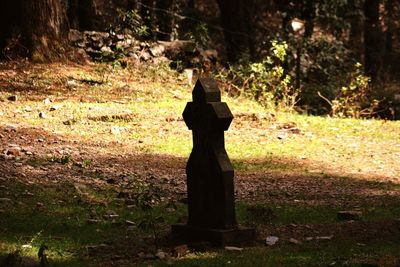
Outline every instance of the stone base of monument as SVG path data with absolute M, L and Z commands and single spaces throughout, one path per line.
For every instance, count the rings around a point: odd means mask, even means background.
M 256 237 L 255 229 L 249 228 L 242 228 L 240 227 L 232 229 L 216 229 L 202 228 L 185 224 L 176 224 L 172 226 L 172 235 L 175 240 L 179 240 L 181 242 L 200 242 L 205 241 L 217 246 L 237 245 L 242 244 L 250 243 L 254 241 Z

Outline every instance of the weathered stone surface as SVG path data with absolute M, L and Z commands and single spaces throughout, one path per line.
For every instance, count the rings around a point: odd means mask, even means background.
M 200 78 L 195 85 L 193 92 L 193 102 L 188 103 L 183 113 L 184 120 L 189 129 L 193 131 L 193 148 L 186 167 L 188 199 L 188 221 L 186 225 L 175 225 L 172 229 L 174 235 L 182 239 L 193 241 L 209 241 L 216 244 L 223 245 L 248 241 L 253 238 L 255 233 L 253 229 L 239 229 L 236 222 L 234 198 L 234 170 L 225 149 L 224 138 L 224 132 L 228 129 L 233 117 L 226 103 L 221 102 L 221 95 L 216 82 L 209 78 Z

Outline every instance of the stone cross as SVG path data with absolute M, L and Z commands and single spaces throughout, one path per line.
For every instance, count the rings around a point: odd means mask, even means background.
M 186 225 L 172 225 L 172 232 L 176 237 L 190 241 L 208 241 L 222 245 L 229 243 L 236 243 L 252 239 L 254 235 L 254 229 L 239 229 L 236 222 L 234 196 L 234 170 L 225 149 L 224 133 L 229 127 L 233 119 L 233 115 L 226 103 L 221 102 L 221 94 L 215 81 L 210 78 L 200 78 L 197 82 L 192 93 L 194 102 L 188 102 L 183 113 L 184 120 L 189 129 L 193 131 L 193 148 L 186 167 L 188 200 L 188 220 Z

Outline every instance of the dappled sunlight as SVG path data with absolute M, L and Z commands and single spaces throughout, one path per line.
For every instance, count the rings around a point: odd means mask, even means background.
M 28 242 L 37 232 L 43 230 L 41 241 L 32 245 L 33 254 L 42 241 L 49 247 L 48 254 L 57 266 L 79 266 L 78 260 L 86 258 L 96 262 L 108 257 L 121 254 L 121 261 L 140 261 L 138 254 L 154 250 L 154 237 L 137 226 L 146 215 L 138 211 L 133 192 L 137 185 L 156 185 L 161 200 L 159 208 L 169 219 L 160 226 L 160 240 L 169 246 L 169 223 L 186 221 L 186 163 L 192 148 L 192 133 L 183 123 L 182 112 L 187 102 L 191 100 L 191 88 L 174 76 L 159 76 L 153 84 L 136 73 L 118 69 L 103 82 L 97 65 L 91 65 L 81 69 L 75 66 L 53 65 L 54 72 L 47 72 L 43 66 L 33 68 L 30 74 L 13 74 L 7 71 L 0 79 L 1 84 L 19 85 L 17 101 L 2 101 L 0 108 L 0 146 L 2 154 L 0 161 L 0 192 L 3 199 L 0 205 L 2 227 L 4 250 L 9 253 Z M 391 220 L 399 214 L 400 188 L 398 158 L 400 147 L 396 133 L 400 132 L 400 123 L 393 122 L 324 118 L 276 112 L 271 114 L 252 101 L 244 98 L 230 98 L 225 95 L 222 100 L 228 102 L 235 118 L 230 129 L 225 133 L 226 149 L 235 170 L 235 192 L 240 223 L 255 224 L 241 214 L 242 203 L 272 206 L 279 217 L 260 227 L 262 236 L 273 227 L 289 240 L 287 225 L 321 224 L 318 229 L 328 235 L 325 224 L 333 224 L 335 231 L 342 231 L 336 217 L 337 210 L 359 207 L 368 220 Z M 233 265 L 245 262 L 245 258 L 225 251 L 214 250 L 207 252 L 192 252 L 174 262 L 177 266 L 194 263 L 216 263 Z M 313 256 L 299 254 L 285 257 L 287 263 L 312 261 Z M 244 251 L 243 255 L 263 255 L 265 249 L 254 248 Z M 5 99 L 14 91 L 1 91 L 0 98 Z M 172 201 L 178 204 L 176 208 L 161 206 Z M 312 231 L 304 225 L 304 233 Z

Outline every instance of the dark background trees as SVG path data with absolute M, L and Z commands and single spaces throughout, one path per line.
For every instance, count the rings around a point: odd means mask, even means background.
M 286 0 L 282 1 L 274 0 L 263 1 L 259 0 L 169 0 L 165 1 L 151 0 L 40 0 L 33 1 L 21 0 L 6 0 L 0 2 L 0 42 L 1 56 L 6 59 L 11 59 L 17 56 L 29 57 L 35 61 L 41 62 L 50 61 L 64 57 L 69 48 L 67 37 L 69 29 L 119 32 L 132 34 L 136 38 L 147 41 L 189 39 L 195 41 L 202 50 L 213 49 L 218 50 L 218 59 L 224 66 L 262 61 L 270 52 L 270 44 L 272 40 L 285 41 L 288 45 L 288 54 L 283 65 L 286 73 L 294 75 L 294 70 L 297 66 L 296 77 L 301 80 L 302 99 L 300 103 L 306 105 L 316 105 L 307 96 L 315 96 L 318 90 L 328 97 L 334 95 L 341 86 L 356 62 L 360 62 L 363 66 L 366 74 L 371 77 L 374 83 L 382 85 L 396 83 L 400 73 L 400 16 L 400 1 L 396 0 L 320 0 L 312 1 Z M 305 25 L 300 35 L 294 31 L 291 24 L 295 19 L 300 21 Z

